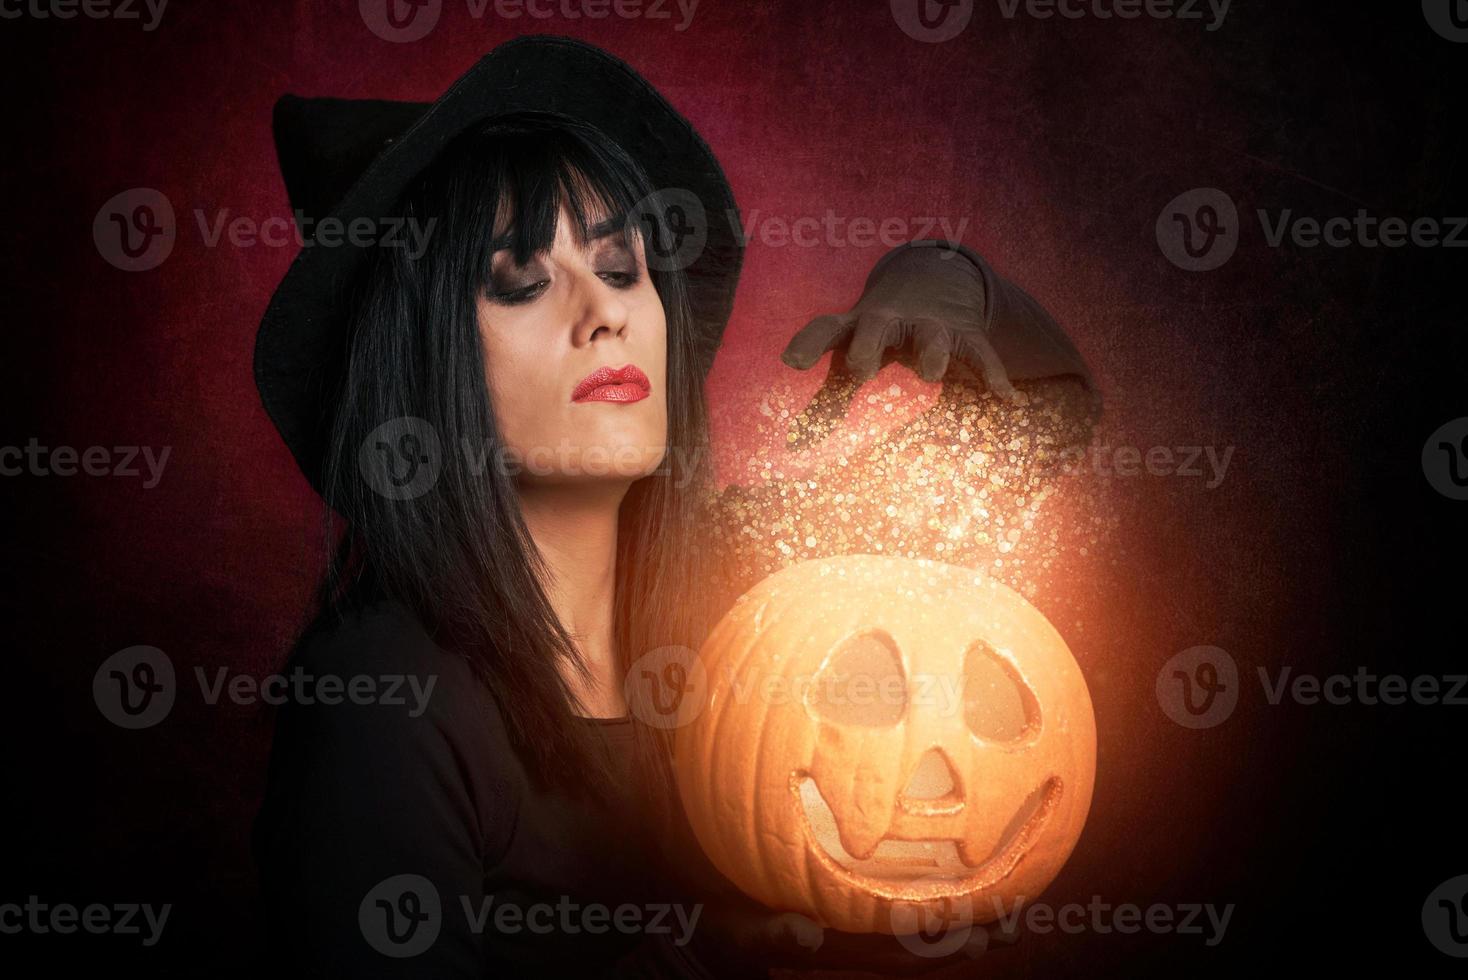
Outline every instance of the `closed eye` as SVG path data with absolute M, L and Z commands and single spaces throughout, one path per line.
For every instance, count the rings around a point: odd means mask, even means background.
M 539 296 L 549 284 L 549 280 L 542 280 L 527 286 L 505 291 L 489 291 L 489 297 L 495 302 L 507 305 L 518 305 L 530 302 Z
M 626 289 L 635 286 L 641 279 L 640 269 L 630 271 L 611 271 L 599 273 L 599 277 L 614 287 L 620 289 Z

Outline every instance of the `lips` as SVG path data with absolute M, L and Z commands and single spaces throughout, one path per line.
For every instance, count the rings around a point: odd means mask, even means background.
M 575 386 L 571 398 L 572 402 L 591 401 L 633 402 L 647 397 L 650 392 L 650 383 L 646 375 L 636 365 L 628 364 L 621 367 L 602 366 L 585 377 Z

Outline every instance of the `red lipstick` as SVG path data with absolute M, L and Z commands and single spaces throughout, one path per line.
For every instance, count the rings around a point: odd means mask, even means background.
M 571 398 L 572 402 L 590 401 L 635 402 L 647 397 L 650 392 L 650 383 L 647 377 L 635 364 L 615 368 L 606 366 L 600 367 L 584 378 L 575 386 Z

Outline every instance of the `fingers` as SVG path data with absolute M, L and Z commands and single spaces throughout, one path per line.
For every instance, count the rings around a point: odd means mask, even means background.
M 863 313 L 858 315 L 826 315 L 813 319 L 792 338 L 780 358 L 787 365 L 800 370 L 808 369 L 830 350 L 843 350 L 844 370 L 856 381 L 863 382 L 875 376 L 889 360 L 901 360 L 909 365 L 907 344 L 911 338 L 916 371 L 923 380 L 933 382 L 941 380 L 947 371 L 951 355 L 964 353 L 955 331 L 940 319 L 919 318 L 906 321 L 881 313 Z M 990 389 L 1005 395 L 1012 391 L 1002 365 L 983 337 L 976 339 L 983 348 L 969 351 L 976 365 L 983 364 L 986 383 Z
M 778 913 L 739 897 L 707 906 L 706 921 L 726 943 L 748 954 L 760 957 L 809 955 L 821 946 L 825 930 L 809 917 L 795 912 Z
M 953 348 L 953 331 L 940 321 L 925 319 L 914 321 L 913 330 L 919 375 L 924 381 L 935 382 L 944 377 Z
M 842 342 L 852 331 L 852 322 L 849 316 L 828 314 L 814 318 L 790 340 L 780 359 L 789 366 L 802 371 L 814 365 L 828 351 Z
M 768 947 L 784 953 L 814 952 L 820 948 L 824 939 L 824 929 L 812 919 L 797 913 L 784 913 L 767 917 L 761 925 L 761 941 Z
M 960 339 L 960 354 L 970 366 L 979 370 L 983 375 L 986 386 L 991 392 L 1011 402 L 1020 401 L 1020 395 L 1013 386 L 1002 362 L 986 337 L 979 333 L 966 333 Z
M 882 366 L 882 356 L 887 347 L 900 340 L 900 324 L 889 316 L 875 313 L 865 313 L 860 315 L 846 353 L 846 365 L 859 380 L 867 380 L 874 376 Z

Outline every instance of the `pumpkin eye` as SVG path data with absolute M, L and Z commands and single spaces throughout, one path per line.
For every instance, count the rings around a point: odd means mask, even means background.
M 981 642 L 970 648 L 965 656 L 963 689 L 965 720 L 970 730 L 984 740 L 994 742 L 1012 742 L 1021 740 L 1038 728 L 1040 719 L 1037 699 L 1008 662 L 993 651 L 988 645 Z
M 846 639 L 830 655 L 813 680 L 806 699 L 808 707 L 821 719 L 840 725 L 883 727 L 893 725 L 903 716 L 907 700 L 905 672 L 894 641 L 884 632 L 868 632 Z

